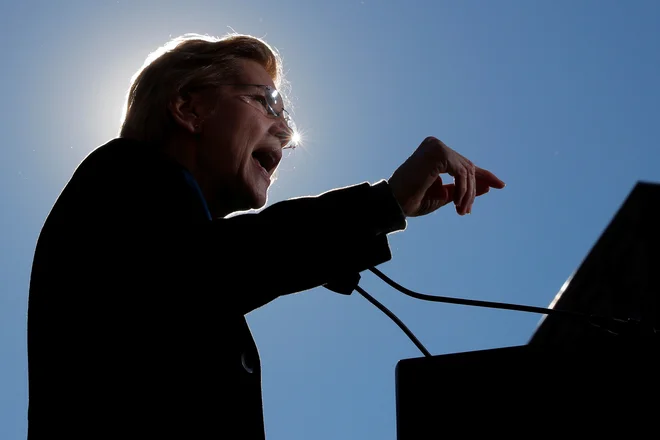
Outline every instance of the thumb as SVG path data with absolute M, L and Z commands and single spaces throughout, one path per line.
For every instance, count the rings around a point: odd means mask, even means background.
M 426 194 L 428 198 L 438 201 L 443 206 L 453 201 L 454 192 L 455 186 L 453 183 L 444 185 L 440 176 L 435 180 L 428 189 Z
M 389 180 L 390 185 L 401 206 L 412 205 L 418 205 L 426 195 L 429 189 L 440 176 L 433 167 L 433 163 L 429 162 L 425 157 L 422 150 L 418 149 L 401 165 L 397 168 Z

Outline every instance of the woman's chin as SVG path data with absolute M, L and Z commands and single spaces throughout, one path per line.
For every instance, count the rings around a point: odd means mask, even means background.
M 267 201 L 267 188 L 252 188 L 252 191 L 250 191 L 250 199 L 248 205 L 250 206 L 246 209 L 258 209 L 262 208 L 266 205 Z
M 256 197 L 253 204 L 252 209 L 260 209 L 264 207 L 266 205 L 267 201 L 267 193 L 263 194 L 261 194 Z
M 245 179 L 240 186 L 235 187 L 234 194 L 239 194 L 241 195 L 233 198 L 233 212 L 244 211 L 263 208 L 266 204 L 269 185 L 262 179 Z

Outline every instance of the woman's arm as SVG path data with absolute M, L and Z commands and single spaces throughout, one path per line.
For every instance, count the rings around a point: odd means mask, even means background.
M 94 154 L 81 165 L 59 200 L 49 221 L 52 230 L 61 229 L 57 233 L 69 236 L 60 255 L 67 254 L 72 261 L 60 270 L 85 269 L 75 282 L 88 283 L 91 296 L 100 290 L 114 297 L 105 299 L 106 304 L 130 302 L 132 307 L 199 308 L 216 307 L 228 312 L 245 314 L 282 295 L 298 292 L 322 285 L 343 274 L 358 272 L 391 259 L 386 234 L 406 228 L 405 218 L 385 180 L 372 186 L 366 183 L 328 192 L 316 197 L 304 197 L 276 203 L 258 213 L 250 213 L 212 221 L 190 220 L 183 211 L 192 210 L 192 197 L 176 167 L 153 156 L 136 154 L 130 158 L 108 150 Z

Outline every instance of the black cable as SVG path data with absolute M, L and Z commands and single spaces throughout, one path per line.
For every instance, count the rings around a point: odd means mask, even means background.
M 427 357 L 431 357 L 431 354 L 415 336 L 405 325 L 400 319 L 395 316 L 392 312 L 370 295 L 363 289 L 359 286 L 355 286 L 355 290 L 359 293 L 384 313 L 397 324 L 402 331 L 406 334 L 422 353 Z
M 465 299 L 460 298 L 429 295 L 415 292 L 402 286 L 391 279 L 374 267 L 369 269 L 376 275 L 392 287 L 407 295 L 417 299 L 428 301 L 509 310 L 568 317 L 575 319 L 576 318 L 610 334 L 631 337 L 644 337 L 652 340 L 656 343 L 660 342 L 660 331 L 653 326 L 633 318 L 623 319 L 607 316 L 602 316 L 566 310 L 537 307 L 506 303 Z
M 402 286 L 391 279 L 374 267 L 368 269 L 389 285 L 404 294 L 413 298 L 428 301 L 480 307 L 510 310 L 549 315 L 557 315 L 585 320 L 589 324 L 614 335 L 625 334 L 635 336 L 653 337 L 654 344 L 660 342 L 660 331 L 637 320 L 631 319 L 624 320 L 612 317 L 604 317 L 566 310 L 545 308 L 539 307 L 497 302 L 466 299 L 460 298 L 430 295 L 416 292 Z M 349 279 L 341 279 L 339 283 L 324 285 L 329 289 L 336 292 L 349 295 L 354 289 L 384 313 L 397 324 L 400 328 L 426 357 L 433 357 L 430 353 L 404 324 L 389 310 L 359 286 L 360 275 L 358 274 Z
M 565 310 L 553 309 L 538 307 L 496 302 L 466 299 L 451 297 L 429 295 L 415 292 L 400 285 L 375 268 L 368 269 L 392 287 L 407 295 L 417 299 L 429 301 L 456 304 L 472 306 L 511 310 L 550 315 L 560 315 L 584 318 L 590 316 L 582 313 Z

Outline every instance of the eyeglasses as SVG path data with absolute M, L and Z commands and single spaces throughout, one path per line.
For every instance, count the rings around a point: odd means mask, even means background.
M 290 131 L 287 144 L 282 148 L 291 148 L 296 146 L 295 137 L 297 132 L 295 124 L 287 111 L 283 108 L 279 112 L 274 109 L 280 106 L 279 105 L 282 100 L 281 96 L 278 90 L 268 85 L 254 84 L 219 84 L 226 86 L 255 87 L 263 89 L 265 93 L 264 95 L 265 101 L 261 102 L 261 103 L 268 114 L 277 118 L 281 117 L 285 122 Z

